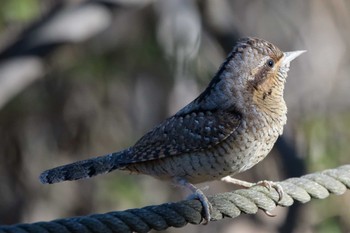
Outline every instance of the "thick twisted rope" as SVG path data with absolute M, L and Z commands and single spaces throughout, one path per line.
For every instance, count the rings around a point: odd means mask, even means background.
M 155 206 L 149 206 L 142 208 L 111 212 L 103 214 L 97 214 L 86 216 L 67 218 L 54 220 L 50 222 L 39 222 L 28 224 L 20 224 L 8 226 L 0 226 L 0 233 L 71 233 L 75 232 L 84 233 L 109 233 L 116 232 L 120 233 L 139 232 L 147 232 L 152 229 L 159 230 L 164 230 L 169 227 L 184 227 L 187 223 L 196 224 L 200 224 L 203 218 L 203 209 L 201 203 L 197 200 L 188 200 L 175 203 L 167 203 Z M 322 199 L 328 197 L 330 193 L 338 195 L 343 194 L 346 190 L 350 188 L 350 165 L 345 165 L 334 169 L 332 169 L 303 176 L 299 178 L 291 178 L 281 182 L 278 182 L 282 187 L 285 193 L 282 200 L 277 203 L 279 196 L 277 192 L 273 189 L 269 190 L 265 187 L 255 186 L 249 189 L 242 189 L 231 192 L 223 193 L 207 197 L 212 205 L 211 221 L 219 220 L 225 217 L 233 218 L 238 217 L 241 213 L 250 214 L 255 214 L 259 209 L 270 211 L 277 206 L 291 206 L 295 200 L 304 203 L 309 202 L 311 198 Z

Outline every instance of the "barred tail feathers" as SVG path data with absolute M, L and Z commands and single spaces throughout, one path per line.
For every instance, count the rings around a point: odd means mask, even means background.
M 49 183 L 48 184 L 56 183 L 69 180 L 69 181 L 87 178 L 95 176 L 101 174 L 108 173 L 119 168 L 123 166 L 117 161 L 121 161 L 120 158 L 126 153 L 126 150 L 118 152 L 85 160 L 79 161 L 69 164 L 50 169 L 42 172 L 39 178 L 43 184 Z

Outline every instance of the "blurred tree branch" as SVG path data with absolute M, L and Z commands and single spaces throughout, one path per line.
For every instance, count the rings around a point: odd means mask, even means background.
M 122 5 L 142 5 L 150 1 L 145 0 L 133 1 L 125 4 L 124 1 L 110 0 L 108 1 L 84 1 L 78 4 L 56 4 L 44 17 L 22 32 L 14 43 L 3 49 L 0 53 L 0 108 L 2 108 L 8 101 L 19 93 L 34 81 L 42 77 L 45 73 L 45 57 L 50 54 L 63 45 L 73 43 L 80 43 L 87 40 L 100 33 L 111 25 L 113 14 L 113 9 Z

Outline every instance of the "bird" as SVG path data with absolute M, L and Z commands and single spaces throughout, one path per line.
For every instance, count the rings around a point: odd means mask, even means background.
M 254 166 L 267 156 L 277 139 L 283 132 L 283 128 L 287 119 L 287 109 L 283 95 L 285 84 L 291 61 L 306 51 L 302 50 L 289 52 L 283 52 L 275 45 L 263 39 L 251 37 L 239 39 L 209 84 L 199 96 L 172 116 L 166 119 L 139 139 L 133 146 L 113 153 L 80 161 L 50 169 L 42 172 L 39 178 L 41 182 L 50 184 L 63 181 L 87 178 L 117 170 L 122 170 L 137 174 L 144 174 L 185 187 L 193 193 L 192 197 L 200 200 L 204 210 L 204 223 L 210 222 L 211 205 L 202 190 L 196 187 L 198 183 L 215 180 L 220 180 L 248 187 L 261 184 L 269 188 L 274 187 L 283 196 L 283 188 L 271 181 L 262 181 L 255 183 L 250 183 L 233 178 L 232 176 L 247 170 Z

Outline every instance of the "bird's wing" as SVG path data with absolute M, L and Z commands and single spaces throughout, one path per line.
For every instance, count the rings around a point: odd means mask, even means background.
M 241 115 L 233 111 L 228 111 L 216 110 L 214 111 L 200 111 L 190 112 L 186 114 L 176 115 L 168 119 L 142 137 L 131 149 L 126 157 L 123 158 L 123 164 L 127 164 L 147 161 L 172 156 L 208 149 L 216 145 L 224 140 L 236 130 L 240 124 L 241 120 Z

